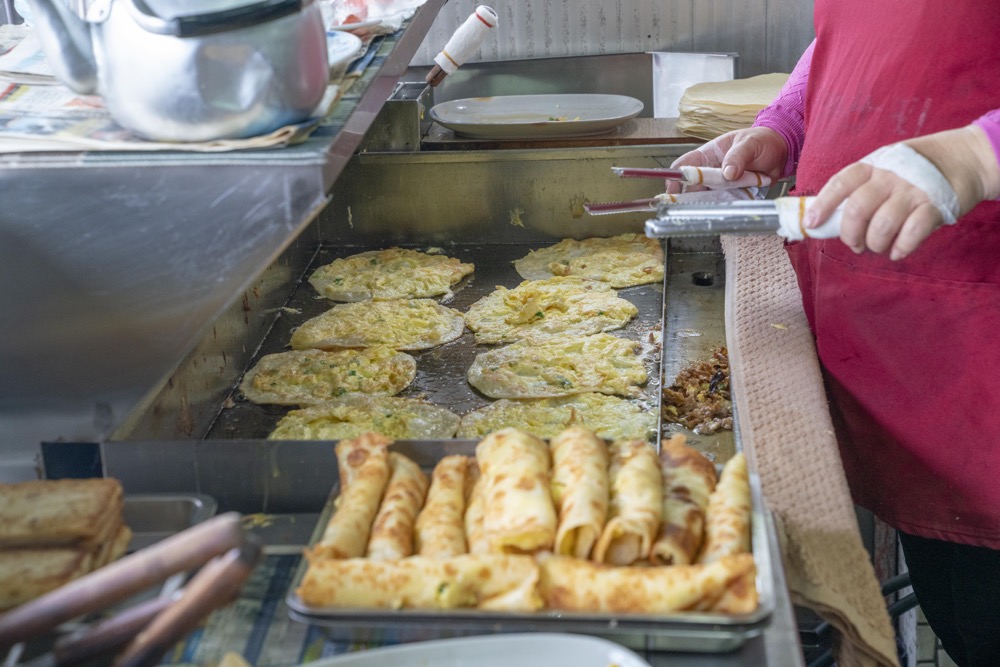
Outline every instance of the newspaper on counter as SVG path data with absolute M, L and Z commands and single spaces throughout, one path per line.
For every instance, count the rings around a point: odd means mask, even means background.
M 26 25 L 0 25 L 0 82 L 26 83 L 40 85 L 59 85 L 52 70 L 41 51 L 41 47 L 33 30 Z
M 282 147 L 304 140 L 319 124 L 322 113 L 302 123 L 282 127 L 268 134 L 241 139 L 223 139 L 206 142 L 178 143 L 148 141 L 124 128 L 112 119 L 99 96 L 77 94 L 63 86 L 0 82 L 0 153 L 96 150 L 111 151 L 163 151 L 178 150 L 198 152 L 217 152 L 244 149 Z M 340 85 L 329 85 L 319 109 L 329 110 L 340 96 Z
M 119 125 L 110 115 L 99 96 L 77 94 L 56 81 L 32 30 L 23 26 L 2 25 L 0 29 L 0 153 L 72 151 L 169 151 L 214 152 L 283 147 L 303 141 L 312 133 L 339 100 L 354 78 L 350 76 L 339 82 L 330 83 L 312 118 L 300 123 L 286 126 L 267 134 L 241 139 L 224 139 L 205 142 L 178 143 L 149 141 Z

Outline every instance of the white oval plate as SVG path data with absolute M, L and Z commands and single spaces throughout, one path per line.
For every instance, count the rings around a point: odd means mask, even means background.
M 429 111 L 433 120 L 461 135 L 475 138 L 502 139 L 585 136 L 608 132 L 638 115 L 643 110 L 643 103 L 633 97 L 604 94 L 543 94 L 502 96 L 460 99 L 437 104 Z
M 347 32 L 330 30 L 327 33 L 327 46 L 331 80 L 337 80 L 342 76 L 352 62 L 362 54 L 364 43 L 360 38 Z
M 555 665 L 572 665 L 576 667 L 650 667 L 649 663 L 630 650 L 606 640 L 588 636 L 557 633 L 522 633 L 458 638 L 421 642 L 367 650 L 342 655 L 310 663 L 310 667 L 413 667 L 418 665 L 432 667 L 511 667 L 551 667 Z

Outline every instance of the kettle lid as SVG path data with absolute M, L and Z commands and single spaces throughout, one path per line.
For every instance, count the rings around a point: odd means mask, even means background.
M 192 37 L 228 31 L 260 24 L 300 12 L 315 0 L 126 0 L 131 6 L 132 16 L 139 25 L 149 32 L 180 37 Z

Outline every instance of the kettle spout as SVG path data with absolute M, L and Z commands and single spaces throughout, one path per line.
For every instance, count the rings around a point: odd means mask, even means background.
M 97 66 L 95 61 L 89 24 L 73 12 L 64 0 L 28 0 L 35 29 L 44 53 L 52 68 L 57 79 L 77 93 L 84 94 L 94 93 L 97 89 Z

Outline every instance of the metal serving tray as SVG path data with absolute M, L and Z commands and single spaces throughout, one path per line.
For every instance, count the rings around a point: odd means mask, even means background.
M 725 616 L 716 614 L 687 612 L 664 616 L 561 612 L 507 613 L 473 610 L 385 610 L 317 608 L 306 605 L 295 593 L 309 564 L 303 558 L 285 599 L 293 619 L 325 628 L 332 640 L 365 643 L 406 642 L 475 634 L 536 631 L 581 633 L 608 638 L 632 649 L 652 651 L 727 652 L 739 648 L 746 640 L 763 632 L 775 607 L 775 596 L 772 554 L 768 540 L 776 541 L 773 525 L 765 510 L 757 476 L 751 473 L 752 515 L 751 540 L 757 570 L 758 608 L 750 614 Z M 403 441 L 392 444 L 392 449 L 409 457 L 429 472 L 440 458 L 452 454 L 474 455 L 476 441 Z M 310 545 L 318 542 L 333 511 L 333 500 L 339 491 L 336 481 L 331 498 L 318 521 Z

